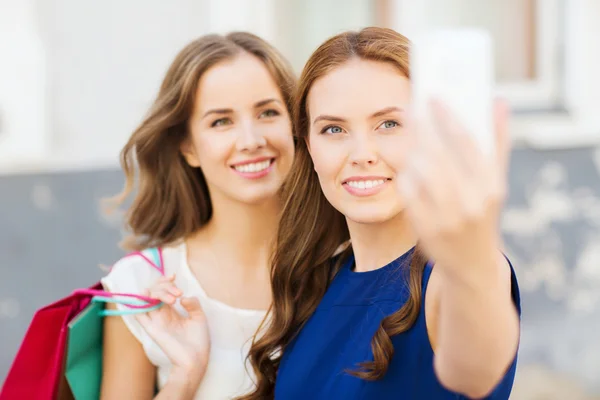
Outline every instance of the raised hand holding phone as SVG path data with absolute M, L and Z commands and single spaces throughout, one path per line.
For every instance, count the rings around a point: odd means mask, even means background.
M 507 125 L 508 113 L 505 104 L 493 101 L 493 77 L 491 41 L 485 32 L 467 29 L 454 31 L 446 30 L 433 32 L 416 39 L 412 52 L 413 108 L 407 122 L 408 135 L 412 136 L 415 147 L 400 180 L 400 188 L 407 205 L 407 212 L 423 248 L 430 258 L 449 272 L 460 274 L 496 262 L 501 242 L 499 227 L 499 217 L 506 190 L 506 162 L 509 150 Z

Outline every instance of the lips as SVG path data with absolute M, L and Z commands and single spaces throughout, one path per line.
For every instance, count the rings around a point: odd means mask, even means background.
M 267 160 L 234 165 L 233 168 L 239 172 L 246 173 L 260 172 L 266 170 L 270 166 L 274 159 L 267 159 Z
M 371 179 L 367 180 L 357 180 L 347 181 L 346 184 L 351 187 L 357 189 L 368 189 L 382 185 L 388 180 L 384 179 L 380 179 L 374 180 Z
M 345 179 L 342 184 L 358 189 L 366 189 L 376 187 L 381 185 L 392 179 L 384 176 L 356 176 Z
M 386 177 L 380 176 L 356 176 L 347 179 L 342 182 L 343 187 L 352 195 L 357 196 L 370 196 L 375 194 L 382 190 L 391 179 Z
M 275 157 L 264 157 L 260 158 L 256 158 L 251 160 L 247 160 L 235 163 L 231 165 L 232 170 L 237 174 L 242 177 L 248 179 L 257 179 L 262 178 L 268 175 L 272 171 L 275 161 Z

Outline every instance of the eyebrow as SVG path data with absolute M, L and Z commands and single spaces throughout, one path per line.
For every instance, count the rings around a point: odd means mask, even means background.
M 224 115 L 231 113 L 233 113 L 233 109 L 229 108 L 223 108 L 219 109 L 213 109 L 206 111 L 202 117 L 202 119 L 206 118 L 207 116 L 211 114 Z M 265 99 L 258 102 L 254 104 L 253 108 L 260 108 L 268 104 L 275 102 L 281 104 L 281 103 L 282 102 L 277 99 L 273 98 L 268 98 L 270 99 Z
M 320 121 L 339 122 L 345 122 L 346 120 L 342 118 L 328 115 L 321 115 L 317 117 L 316 117 L 312 124 L 315 124 Z
M 402 112 L 405 110 L 395 106 L 391 106 L 380 110 L 372 114 L 370 118 L 376 118 L 388 114 L 392 112 Z M 320 115 L 313 120 L 313 125 L 320 121 L 339 122 L 347 122 L 344 118 L 328 115 Z
M 254 108 L 259 108 L 264 106 L 270 103 L 275 102 L 280 104 L 283 105 L 280 100 L 273 98 L 269 98 L 271 99 L 267 99 L 259 101 L 260 102 L 255 103 Z
M 392 107 L 387 107 L 372 114 L 371 118 L 375 118 L 380 117 L 384 115 L 388 114 L 392 112 L 402 112 L 405 110 L 404 109 L 394 106 L 390 106 Z

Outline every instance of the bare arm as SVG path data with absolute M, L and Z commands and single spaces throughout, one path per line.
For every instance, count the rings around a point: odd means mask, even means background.
M 407 119 L 407 133 L 415 144 L 398 183 L 406 203 L 406 213 L 427 256 L 436 263 L 426 295 L 428 333 L 436 354 L 434 366 L 439 380 L 448 389 L 476 398 L 483 397 L 492 391 L 503 377 L 515 355 L 519 338 L 519 321 L 517 312 L 512 302 L 510 269 L 506 260 L 498 251 L 502 243 L 500 215 L 508 188 L 507 175 L 510 150 L 510 136 L 508 130 L 508 108 L 501 102 L 496 103 L 494 113 L 496 142 L 494 154 L 484 154 L 457 116 L 443 103 L 436 101 L 430 103 L 434 124 L 423 123 L 422 119 Z
M 435 370 L 441 382 L 450 389 L 475 398 L 484 397 L 491 392 L 503 377 L 515 356 L 519 339 L 519 318 L 511 297 L 511 273 L 509 265 L 502 255 L 498 254 L 487 266 L 471 269 L 472 274 L 455 275 L 448 273 L 442 268 L 434 268 L 426 298 L 427 322 L 430 340 L 435 351 Z
M 145 400 L 152 399 L 154 395 L 156 376 L 156 368 L 148 359 L 141 344 L 128 329 L 121 317 L 106 317 L 104 321 L 103 360 L 103 373 L 100 399 L 105 400 L 123 398 L 135 400 Z M 117 309 L 113 304 L 108 304 L 106 308 Z

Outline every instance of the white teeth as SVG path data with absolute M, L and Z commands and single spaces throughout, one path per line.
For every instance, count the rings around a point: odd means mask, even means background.
M 381 179 L 379 180 L 355 181 L 351 181 L 347 182 L 348 185 L 353 188 L 362 190 L 371 188 L 376 187 L 385 183 L 385 180 Z
M 245 173 L 258 172 L 262 171 L 266 169 L 270 166 L 271 162 L 270 160 L 260 162 L 256 163 L 244 164 L 234 166 L 234 167 L 237 171 Z

